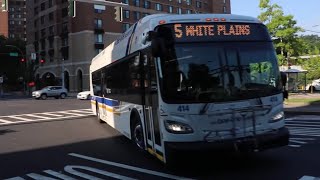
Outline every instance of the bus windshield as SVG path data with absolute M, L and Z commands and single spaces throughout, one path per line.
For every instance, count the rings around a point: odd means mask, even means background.
M 282 92 L 282 88 L 276 56 L 272 42 L 244 42 L 208 42 L 186 43 L 176 43 L 169 56 L 164 56 L 160 57 L 159 71 L 161 71 L 160 82 L 161 93 L 164 101 L 168 103 L 198 103 L 219 102 L 239 100 L 262 97 L 277 94 Z

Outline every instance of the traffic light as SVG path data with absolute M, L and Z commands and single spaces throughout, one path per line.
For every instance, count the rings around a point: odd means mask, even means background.
M 2 0 L 2 8 L 1 6 L 2 11 L 8 11 L 8 0 Z
M 44 64 L 45 62 L 45 60 L 44 59 L 40 59 L 40 64 Z
M 68 0 L 68 15 L 71 17 L 75 17 L 76 15 L 76 4 L 75 0 Z
M 114 6 L 115 12 L 115 20 L 118 22 L 122 22 L 123 18 L 122 15 L 123 17 L 122 11 L 122 7 L 116 6 L 115 8 Z
M 23 63 L 26 61 L 24 60 L 26 59 L 22 58 L 19 60 Z

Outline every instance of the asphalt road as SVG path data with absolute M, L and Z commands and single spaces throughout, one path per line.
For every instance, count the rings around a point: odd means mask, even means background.
M 289 146 L 248 155 L 232 153 L 217 154 L 211 153 L 206 153 L 199 155 L 186 154 L 185 158 L 173 169 L 168 169 L 159 161 L 150 155 L 140 151 L 127 139 L 106 124 L 100 124 L 90 112 L 90 102 L 72 99 L 39 101 L 30 99 L 14 100 L 6 101 L 7 106 L 0 102 L 0 179 L 10 178 L 15 180 L 28 179 L 91 179 L 95 178 L 106 179 L 180 179 L 184 178 L 199 179 L 280 179 L 301 179 L 305 180 L 309 177 L 320 177 L 320 128 L 320 116 L 298 116 L 290 117 L 286 122 L 292 134 Z M 40 119 L 44 112 L 49 119 Z M 20 110 L 14 109 L 26 107 Z M 9 123 L 15 120 L 15 124 Z

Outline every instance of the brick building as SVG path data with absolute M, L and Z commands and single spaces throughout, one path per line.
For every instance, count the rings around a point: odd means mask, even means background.
M 29 0 L 27 3 L 27 56 L 30 56 L 32 52 L 37 54 L 35 62 L 39 67 L 35 75 L 37 84 L 42 86 L 62 83 L 62 77 L 64 77 L 65 87 L 71 92 L 77 92 L 89 89 L 89 67 L 92 58 L 112 42 L 123 32 L 141 18 L 149 14 L 160 13 L 174 13 L 178 14 L 195 13 L 230 13 L 230 0 L 131 0 L 111 0 L 115 2 L 129 3 L 129 7 L 123 8 L 123 21 L 119 22 L 115 21 L 115 8 L 111 6 L 105 6 L 80 2 L 76 2 L 76 17 L 73 18 L 68 16 L 68 0 Z

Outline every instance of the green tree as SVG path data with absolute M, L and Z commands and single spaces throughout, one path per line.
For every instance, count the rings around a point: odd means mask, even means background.
M 302 50 L 299 45 L 298 37 L 297 33 L 303 31 L 303 29 L 295 25 L 298 23 L 294 19 L 293 15 L 285 15 L 282 9 L 279 5 L 270 3 L 270 0 L 260 0 L 259 6 L 262 11 L 258 17 L 267 27 L 274 41 L 275 46 L 277 51 L 278 57 L 281 65 L 289 63 L 284 60 L 289 59 L 289 57 L 293 55 L 295 56 L 299 55 L 300 51 Z

